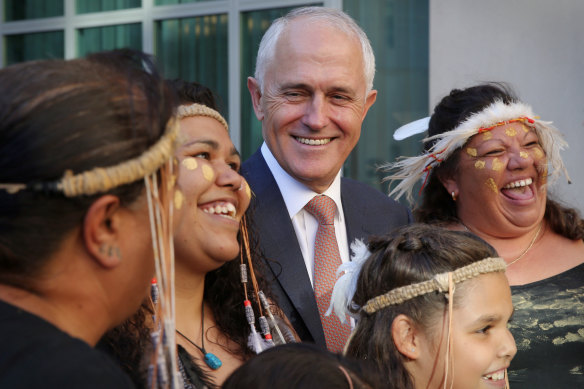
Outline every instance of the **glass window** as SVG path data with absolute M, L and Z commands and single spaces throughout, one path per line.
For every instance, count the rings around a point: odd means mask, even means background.
M 261 123 L 255 116 L 251 99 L 247 86 L 247 77 L 254 76 L 257 53 L 262 36 L 269 27 L 273 20 L 283 16 L 295 7 L 284 7 L 286 8 L 271 9 L 247 12 L 241 14 L 240 32 L 241 54 L 241 127 L 242 131 L 241 142 L 241 153 L 243 159 L 247 159 L 261 144 L 263 140 L 261 129 Z
M 141 23 L 134 23 L 132 24 L 118 25 L 101 27 L 87 28 L 78 30 L 77 43 L 77 56 L 82 57 L 90 53 L 106 50 L 111 50 L 121 48 L 130 48 L 138 50 L 142 50 L 142 30 Z
M 376 58 L 376 73 L 373 88 L 378 90 L 377 100 L 370 110 L 363 124 L 360 141 L 345 163 L 344 175 L 366 182 L 387 192 L 387 184 L 380 184 L 382 178 L 385 174 L 377 171 L 376 166 L 392 160 L 401 155 L 417 155 L 421 150 L 420 141 L 424 135 L 417 136 L 398 142 L 392 139 L 393 132 L 402 125 L 428 115 L 429 55 L 429 0 L 399 1 L 395 0 L 368 2 L 356 0 L 344 0 L 344 10 L 354 18 L 367 34 L 371 42 Z
M 188 3 L 198 2 L 207 1 L 216 1 L 214 0 L 155 0 L 155 5 L 170 5 Z
M 178 78 L 188 81 L 197 81 L 208 87 L 218 96 L 220 111 L 226 118 L 228 114 L 228 63 L 227 14 L 221 14 L 189 18 L 165 20 L 156 22 L 155 33 L 155 53 L 164 73 L 165 77 L 171 79 Z
M 76 13 L 80 14 L 109 11 L 126 9 L 133 8 L 137 8 L 141 7 L 141 0 L 76 0 Z
M 26 34 L 5 35 L 5 66 L 20 62 L 41 59 L 57 58 L 64 59 L 64 31 L 52 31 L 45 32 Z
M 64 0 L 4 0 L 4 15 L 5 21 L 11 21 L 62 16 L 64 15 Z

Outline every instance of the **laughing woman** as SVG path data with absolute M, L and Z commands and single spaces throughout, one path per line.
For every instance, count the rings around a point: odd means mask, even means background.
M 518 353 L 511 366 L 509 377 L 513 388 L 571 388 L 584 387 L 584 305 L 581 298 L 584 293 L 584 221 L 575 210 L 563 206 L 548 197 L 548 180 L 566 172 L 559 152 L 566 145 L 559 131 L 546 122 L 537 119 L 529 106 L 520 102 L 504 87 L 493 83 L 460 90 L 454 90 L 437 105 L 429 123 L 426 152 L 420 156 L 405 159 L 391 166 L 394 170 L 391 180 L 402 180 L 394 191 L 400 195 L 410 192 L 417 178 L 426 179 L 421 204 L 414 210 L 418 221 L 441 224 L 453 229 L 470 231 L 490 243 L 507 262 L 506 274 L 512 287 L 515 312 L 510 328 L 517 342 Z
M 200 84 L 175 81 L 174 86 L 178 93 L 181 105 L 178 110 L 181 127 L 176 156 L 180 167 L 178 185 L 184 197 L 184 203 L 177 202 L 177 227 L 175 235 L 176 277 L 176 323 L 179 354 L 183 367 L 185 382 L 196 387 L 200 375 L 195 372 L 202 369 L 206 386 L 220 385 L 228 375 L 246 360 L 255 354 L 248 346 L 248 340 L 252 331 L 246 317 L 243 300 L 248 300 L 241 281 L 240 261 L 235 259 L 240 253 L 240 223 L 249 203 L 251 195 L 250 189 L 243 177 L 238 173 L 241 159 L 229 136 L 227 124 L 217 111 L 212 93 Z M 266 289 L 259 273 L 257 278 L 260 288 Z M 259 308 L 253 303 L 255 314 L 259 317 Z M 249 299 L 253 304 L 252 292 L 250 284 Z

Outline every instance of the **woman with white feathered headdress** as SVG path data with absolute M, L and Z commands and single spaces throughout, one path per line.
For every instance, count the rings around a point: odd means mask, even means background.
M 494 246 L 508 264 L 507 275 L 511 284 L 516 311 L 511 329 L 517 341 L 519 352 L 510 368 L 510 380 L 514 388 L 582 387 L 584 383 L 584 335 L 582 328 L 584 309 L 581 299 L 584 288 L 584 221 L 576 210 L 564 206 L 548 197 L 548 185 L 563 173 L 568 178 L 560 153 L 567 145 L 559 131 L 548 122 L 540 120 L 529 106 L 519 101 L 503 84 L 484 84 L 461 90 L 454 90 L 437 105 L 427 127 L 420 127 L 421 131 L 428 130 L 424 153 L 418 156 L 405 158 L 385 166 L 391 175 L 386 179 L 398 183 L 390 194 L 398 198 L 405 194 L 414 206 L 416 221 L 442 225 L 452 229 L 472 232 Z M 420 204 L 414 204 L 412 190 L 416 182 L 422 182 Z M 396 133 L 399 138 L 405 137 L 401 128 Z

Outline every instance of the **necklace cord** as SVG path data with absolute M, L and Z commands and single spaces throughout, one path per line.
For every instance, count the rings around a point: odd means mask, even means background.
M 202 346 L 200 347 L 196 344 L 189 338 L 177 329 L 176 328 L 176 332 L 180 335 L 191 344 L 194 346 L 205 355 L 207 354 L 207 353 L 204 346 L 204 301 L 202 305 L 201 322 L 201 342 Z
M 507 264 L 507 268 L 508 267 L 512 265 L 521 259 L 528 253 L 535 243 L 542 229 L 544 223 L 541 221 L 535 235 L 534 236 L 525 250 L 516 258 Z M 478 236 L 460 220 L 459 219 L 459 223 L 464 227 L 466 231 L 474 234 Z

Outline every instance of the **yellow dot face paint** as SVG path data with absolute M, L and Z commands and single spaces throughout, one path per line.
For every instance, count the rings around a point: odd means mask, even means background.
M 485 183 L 494 193 L 498 193 L 498 189 L 496 184 L 493 178 L 489 178 Z
M 484 162 L 486 161 L 478 160 L 480 161 L 476 161 L 474 166 L 475 166 L 476 169 L 484 169 L 486 163 Z
M 245 192 L 248 198 L 251 198 L 251 189 L 248 183 L 246 181 L 245 184 Z
M 539 148 L 535 148 L 534 153 L 535 157 L 538 159 L 540 159 L 544 157 L 544 155 L 543 151 Z
M 184 202 L 184 197 L 181 191 L 177 188 L 175 191 L 174 196 L 174 205 L 176 210 L 180 210 L 182 208 L 183 200 Z
M 493 135 L 492 135 L 491 131 L 487 131 L 483 133 L 483 140 L 488 140 L 492 139 Z
M 477 150 L 476 148 L 468 147 L 466 150 L 467 154 L 473 157 L 476 157 L 477 155 Z
M 212 168 L 211 167 L 207 165 L 203 165 L 202 168 L 203 175 L 206 180 L 208 181 L 212 181 L 214 177 L 214 173 Z
M 524 159 L 527 159 L 528 157 L 528 153 L 524 151 L 521 151 L 520 153 L 520 157 Z
M 500 171 L 502 170 L 504 165 L 498 158 L 494 158 L 492 162 L 492 167 L 491 167 L 493 171 Z
M 517 135 L 517 131 L 513 128 L 507 128 L 505 131 L 506 135 L 510 137 L 513 137 Z
M 522 123 L 521 125 L 523 129 L 523 130 L 525 133 L 529 132 L 529 128 L 524 124 Z
M 182 165 L 188 170 L 195 170 L 198 166 L 198 164 L 195 158 L 191 157 L 187 157 L 182 161 Z

